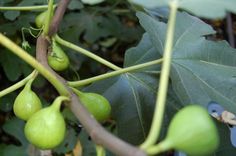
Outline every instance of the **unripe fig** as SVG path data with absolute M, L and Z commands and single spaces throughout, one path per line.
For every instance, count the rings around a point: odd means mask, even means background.
M 167 149 L 172 149 L 170 148 L 176 149 L 180 151 L 182 151 L 190 155 L 198 156 L 202 156 L 210 154 L 215 150 L 216 150 L 219 144 L 219 138 L 217 129 L 213 121 L 206 110 L 200 106 L 196 105 L 191 105 L 184 108 L 177 113 L 174 117 L 170 124 L 167 135 L 166 139 L 161 143 L 164 148 Z
M 106 120 L 110 117 L 111 109 L 110 103 L 108 101 L 104 96 L 94 93 L 85 93 L 77 90 L 76 93 L 78 95 L 81 102 L 94 117 L 97 121 L 102 122 Z
M 52 69 L 54 69 L 56 71 L 62 71 L 68 68 L 70 63 L 69 60 L 68 56 L 65 53 L 61 48 L 56 42 L 57 41 L 53 40 L 52 45 L 52 50 L 53 51 L 49 52 L 48 57 L 48 63 Z
M 26 137 L 30 143 L 41 149 L 50 149 L 55 147 L 61 143 L 63 141 L 66 130 L 66 127 L 64 119 L 61 113 L 60 112 L 60 107 L 63 100 L 68 100 L 68 98 L 66 97 L 61 96 L 57 98 L 56 98 L 51 106 L 42 109 L 33 115 L 27 122 L 25 126 L 24 132 Z
M 16 98 L 14 102 L 13 109 L 14 112 L 17 117 L 23 120 L 28 120 L 31 116 L 42 108 L 42 105 L 40 100 L 38 96 L 31 90 L 31 86 L 33 81 L 33 78 L 26 83 L 26 84 L 24 88 L 19 94 Z
M 47 10 L 43 12 L 38 15 L 37 16 L 35 19 L 35 23 L 38 28 L 42 28 L 45 22 L 47 15 Z

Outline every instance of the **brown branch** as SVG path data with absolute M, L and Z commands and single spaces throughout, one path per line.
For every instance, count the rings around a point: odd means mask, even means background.
M 80 102 L 78 98 L 67 85 L 65 80 L 57 74 L 48 66 L 47 59 L 47 51 L 49 44 L 49 43 L 46 37 L 42 36 L 41 36 L 37 39 L 36 52 L 36 57 L 39 62 L 47 69 L 57 76 L 58 79 L 63 83 L 70 93 L 71 98 L 71 102 L 68 105 L 72 112 L 73 112 L 80 122 L 84 127 L 95 143 L 101 145 L 109 150 L 115 154 L 119 156 L 147 156 L 145 155 L 147 154 L 138 148 L 130 144 L 125 142 L 107 131 L 93 118 L 91 116 L 86 109 Z M 57 31 L 59 26 L 59 24 L 62 19 L 64 13 L 70 1 L 71 0 L 61 0 L 59 4 L 54 17 L 51 26 L 50 24 L 50 29 L 49 36 L 53 36 Z
M 49 34 L 47 35 L 52 36 L 56 33 L 57 33 L 59 26 L 60 23 L 63 18 L 65 12 L 67 7 L 70 2 L 70 0 L 61 0 L 60 3 L 59 3 L 54 16 L 51 24 L 49 30 Z

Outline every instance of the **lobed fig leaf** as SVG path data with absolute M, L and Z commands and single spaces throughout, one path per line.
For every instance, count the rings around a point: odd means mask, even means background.
M 52 69 L 54 69 L 56 71 L 62 71 L 68 68 L 70 63 L 69 60 L 68 56 L 65 53 L 62 49 L 56 42 L 57 41 L 53 40 L 52 45 L 52 50 L 53 51 L 49 52 L 48 57 L 48 63 Z
M 13 109 L 15 115 L 19 118 L 23 120 L 28 120 L 31 116 L 42 108 L 42 106 L 41 102 L 39 98 L 31 89 L 31 87 L 33 80 L 29 80 L 26 84 L 24 88 L 19 94 L 16 98 L 14 102 Z
M 111 111 L 111 107 L 109 102 L 104 96 L 94 93 L 85 93 L 77 90 L 76 93 L 79 97 L 79 98 L 82 103 L 93 116 L 97 121 L 102 122 L 106 120 L 110 117 Z
M 42 109 L 33 115 L 27 122 L 25 126 L 24 132 L 26 137 L 30 143 L 41 149 L 51 149 L 59 145 L 63 140 L 65 135 L 66 129 L 66 127 L 64 119 L 61 113 L 60 112 L 60 108 L 62 100 L 65 100 L 66 98 L 61 96 L 61 97 L 56 98 L 51 106 L 50 106 L 46 108 Z
M 184 108 L 177 113 L 174 117 L 170 124 L 168 131 L 167 136 L 161 144 L 167 149 L 172 149 L 170 148 L 176 149 L 180 151 L 182 151 L 190 155 L 199 156 L 207 155 L 210 154 L 216 150 L 219 144 L 219 138 L 217 129 L 213 121 L 208 113 L 205 109 L 200 106 L 196 105 L 191 105 Z

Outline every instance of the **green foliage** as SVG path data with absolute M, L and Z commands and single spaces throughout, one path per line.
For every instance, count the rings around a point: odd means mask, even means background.
M 162 139 L 167 130 L 170 120 L 179 109 L 189 103 L 195 103 L 206 108 L 208 101 L 217 101 L 226 109 L 236 113 L 235 82 L 236 68 L 236 51 L 228 45 L 227 41 L 220 41 L 216 42 L 208 40 L 207 37 L 215 33 L 212 27 L 199 19 L 186 13 L 177 13 L 174 41 L 172 65 L 166 108 L 162 130 Z M 72 0 L 60 26 L 58 34 L 64 39 L 88 49 L 110 61 L 124 67 L 128 67 L 162 58 L 166 36 L 167 25 L 166 12 L 158 12 L 158 17 L 151 16 L 139 11 L 136 18 L 132 9 L 137 8 L 126 1 L 120 1 L 112 0 L 94 3 L 88 2 L 95 5 L 89 5 L 76 0 Z M 100 93 L 108 99 L 112 106 L 111 121 L 104 123 L 105 127 L 121 138 L 133 144 L 138 145 L 144 141 L 149 131 L 154 109 L 161 67 L 160 65 L 154 65 L 149 67 L 96 82 L 80 89 L 87 92 Z M 7 114 L 4 119 L 2 129 L 10 136 L 6 136 L 14 143 L 10 144 L 4 143 L 0 144 L 0 155 L 8 155 L 25 156 L 29 148 L 23 132 L 25 123 L 19 119 L 13 118 L 7 119 L 13 115 L 12 108 L 16 93 L 12 93 L 0 99 L 0 110 Z M 67 108 L 63 108 L 63 115 L 68 125 L 64 142 L 52 151 L 59 155 L 73 150 L 79 136 L 83 150 L 83 155 L 96 155 L 95 146 L 83 128 L 79 133 L 78 120 Z M 0 31 L 20 45 L 22 41 L 21 31 L 22 27 L 35 27 L 35 18 L 40 12 L 0 11 Z M 182 0 L 179 4 L 181 9 L 188 11 L 198 16 L 209 18 L 221 18 L 225 15 L 226 11 L 235 12 L 236 0 L 204 0 Z M 33 70 L 27 64 L 7 50 L 0 48 L 0 70 L 1 90 L 29 74 Z M 80 74 L 82 79 L 106 72 L 106 68 L 82 55 L 74 53 L 70 50 L 65 48 L 71 62 L 70 67 L 66 72 L 60 73 L 65 79 L 77 80 Z M 236 151 L 232 146 L 229 139 L 229 130 L 225 125 L 218 124 L 221 139 L 220 146 L 213 156 L 230 156 L 235 155 Z M 57 95 L 51 87 L 42 79 L 37 79 L 37 92 L 46 101 L 50 101 Z M 6 0 L 0 2 L 1 6 L 24 6 L 46 4 L 46 0 Z M 130 0 L 130 1 L 148 8 L 167 6 L 170 0 Z M 35 38 L 25 33 L 27 40 L 32 48 L 26 50 L 35 57 Z M 141 41 L 133 48 L 139 39 Z
M 234 6 L 236 5 L 236 1 L 234 0 L 226 0 L 228 1 L 222 0 L 176 0 L 178 3 L 179 8 L 183 9 L 196 15 L 201 17 L 208 18 L 223 18 L 226 14 L 227 10 L 228 11 L 235 13 L 236 13 L 236 10 Z M 167 6 L 172 0 L 157 0 L 159 1 L 153 0 L 130 0 L 130 1 L 141 5 L 145 7 L 151 8 Z
M 234 82 L 233 80 L 236 73 L 235 63 L 236 51 L 228 45 L 225 41 L 215 42 L 206 40 L 204 36 L 214 33 L 213 29 L 208 25 L 204 23 L 197 18 L 184 13 L 179 13 L 177 17 L 174 42 L 171 78 L 173 88 L 182 103 L 182 104 L 195 103 L 205 106 L 207 105 L 209 101 L 219 101 L 226 109 L 236 113 L 235 105 Z M 140 22 L 144 27 L 150 36 L 152 43 L 160 54 L 162 54 L 165 38 L 166 24 L 158 21 L 140 12 L 138 15 Z
M 157 87 L 159 66 L 153 66 L 140 71 L 140 72 L 124 74 L 119 76 L 101 81 L 93 84 L 86 88 L 86 91 L 91 91 L 101 93 L 108 98 L 113 108 L 112 117 L 116 120 L 117 124 L 117 132 L 119 136 L 129 142 L 137 145 L 141 143 L 145 138 L 149 130 L 150 122 L 152 118 L 155 101 L 156 91 Z M 126 53 L 124 64 L 125 66 L 129 66 L 153 60 L 160 56 L 155 50 L 150 41 L 146 33 L 137 47 L 129 49 Z M 169 116 L 165 119 L 169 119 L 179 106 L 178 105 L 180 104 L 176 98 L 172 94 L 168 99 L 168 104 L 170 112 Z M 169 122 L 166 120 L 166 124 Z M 135 129 L 135 131 L 132 130 Z
M 5 132 L 11 135 L 17 139 L 19 142 L 20 140 L 21 145 L 23 146 L 27 146 L 28 144 L 28 143 L 24 135 L 24 131 L 23 131 L 25 123 L 23 123 L 25 122 L 21 120 L 16 118 L 14 118 L 10 120 L 3 125 L 3 127 L 2 127 Z

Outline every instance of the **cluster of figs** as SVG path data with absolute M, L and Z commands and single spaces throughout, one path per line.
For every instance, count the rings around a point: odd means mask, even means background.
M 33 80 L 29 80 L 26 84 L 24 88 L 19 94 L 15 100 L 13 108 L 16 116 L 21 119 L 26 121 L 26 123 L 24 131 L 25 135 L 29 142 L 41 149 L 51 149 L 56 147 L 63 141 L 66 130 L 66 124 L 60 110 L 62 102 L 69 100 L 67 97 L 61 96 L 57 97 L 51 105 L 43 109 L 39 98 L 32 90 L 31 88 Z M 182 151 L 191 156 L 203 156 L 211 153 L 218 148 L 219 141 L 218 132 L 213 120 L 211 118 L 206 109 L 198 105 L 189 105 L 176 113 L 171 122 L 168 129 L 167 134 L 165 139 L 159 143 L 159 147 L 162 148 L 162 151 L 167 151 L 171 149 Z M 80 100 L 87 109 L 97 121 L 102 122 L 110 118 L 111 108 L 110 104 L 106 98 L 99 94 L 93 93 L 87 93 L 77 90 L 73 91 L 78 95 Z M 70 65 L 69 59 L 60 46 L 53 39 L 51 50 L 48 55 L 48 64 L 56 71 L 64 71 Z M 36 17 L 36 24 L 39 28 L 43 27 L 47 12 L 44 12 Z M 157 149 L 153 148 L 154 152 Z

